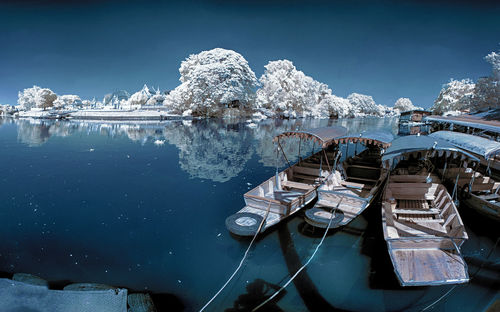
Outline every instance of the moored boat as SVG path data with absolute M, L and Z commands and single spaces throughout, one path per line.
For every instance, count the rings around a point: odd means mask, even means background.
M 465 167 L 463 164 L 455 162 L 444 168 L 438 171 L 445 181 L 456 184 L 459 191 L 460 199 L 469 207 L 475 210 L 485 216 L 496 221 L 500 221 L 500 196 L 499 194 L 500 184 L 497 180 L 493 178 L 495 168 L 499 167 L 497 164 L 500 153 L 500 142 L 495 141 L 467 134 L 447 131 L 439 131 L 430 135 L 430 137 L 438 138 L 446 141 L 463 150 L 470 152 L 480 159 L 480 166 L 473 168 L 469 166 Z
M 317 195 L 316 190 L 321 184 L 332 172 L 332 164 L 335 156 L 334 145 L 334 139 L 346 134 L 346 128 L 338 126 L 311 129 L 304 131 L 291 131 L 282 133 L 274 138 L 277 150 L 277 156 L 281 152 L 286 160 L 287 159 L 281 146 L 281 140 L 289 138 L 299 138 L 301 143 L 304 140 L 312 141 L 320 147 L 320 151 L 305 159 L 301 159 L 295 164 L 280 172 L 276 168 L 276 175 L 270 178 L 251 190 L 244 194 L 246 206 L 226 219 L 226 226 L 230 232 L 239 236 L 254 236 L 259 229 L 263 232 L 281 221 L 297 212 L 315 199 Z
M 382 167 L 381 157 L 390 144 L 393 139 L 393 135 L 388 132 L 372 132 L 356 135 L 349 135 L 336 139 L 335 143 L 340 144 L 359 143 L 367 147 L 362 152 L 346 159 L 318 189 L 318 200 L 313 208 L 309 209 L 305 212 L 305 221 L 312 226 L 322 228 L 337 228 L 346 225 L 360 214 L 372 203 L 384 181 L 387 176 L 387 170 Z
M 422 136 L 396 138 L 383 157 L 383 163 L 386 168 L 393 168 L 387 182 L 382 199 L 382 221 L 384 237 L 397 278 L 402 286 L 425 286 L 466 283 L 469 279 L 466 263 L 461 253 L 460 248 L 468 236 L 461 218 L 453 200 L 434 172 L 436 160 L 445 157 L 449 157 L 453 159 L 468 159 L 471 164 L 480 160 L 469 153 L 460 150 L 447 142 L 434 138 Z

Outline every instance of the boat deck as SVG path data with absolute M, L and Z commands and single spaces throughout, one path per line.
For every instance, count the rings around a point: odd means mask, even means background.
M 427 249 L 423 250 L 415 249 L 395 249 L 391 251 L 391 256 L 394 260 L 395 269 L 399 273 L 403 286 L 410 286 L 429 285 L 439 281 L 446 281 L 446 283 L 464 283 L 468 281 L 468 275 L 464 261 L 461 256 L 449 250 L 433 249 Z

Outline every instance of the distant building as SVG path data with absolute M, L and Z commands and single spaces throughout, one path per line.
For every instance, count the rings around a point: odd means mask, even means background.
M 400 116 L 399 121 L 400 123 L 413 122 L 422 122 L 422 121 L 425 116 L 429 116 L 433 114 L 429 111 L 423 110 L 409 110 L 411 111 L 402 112 Z

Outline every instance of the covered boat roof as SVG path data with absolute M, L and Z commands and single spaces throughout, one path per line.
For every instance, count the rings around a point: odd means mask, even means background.
M 274 139 L 274 141 L 278 141 L 283 138 L 288 137 L 292 137 L 305 139 L 312 140 L 320 144 L 324 148 L 333 143 L 333 140 L 347 133 L 347 128 L 340 126 L 332 126 L 328 127 L 324 127 L 316 128 L 300 131 L 290 131 L 284 132 L 278 135 Z
M 440 116 L 432 115 L 430 116 L 424 117 L 424 120 L 428 122 L 433 122 L 456 125 L 473 128 L 495 133 L 500 134 L 500 121 L 483 118 L 483 115 L 471 115 L 449 116 Z
M 389 147 L 394 139 L 393 134 L 387 131 L 378 130 L 370 131 L 367 130 L 360 133 L 354 133 L 344 136 L 338 138 L 333 141 L 336 143 L 345 143 L 350 142 L 355 143 L 359 142 L 365 144 L 375 144 L 385 149 Z
M 496 155 L 500 154 L 500 142 L 495 141 L 480 137 L 468 134 L 461 133 L 449 131 L 439 131 L 429 135 L 429 137 L 436 138 L 447 141 L 457 147 L 463 149 L 467 151 L 481 156 L 487 159 Z
M 479 162 L 479 159 L 475 156 L 441 139 L 427 136 L 408 136 L 400 137 L 392 141 L 391 147 L 387 149 L 382 158 L 384 162 L 404 154 L 423 151 L 429 151 L 431 150 L 441 152 L 439 151 L 445 152 L 449 155 L 453 154 L 454 157 L 458 157 L 458 155 L 468 158 L 472 161 Z

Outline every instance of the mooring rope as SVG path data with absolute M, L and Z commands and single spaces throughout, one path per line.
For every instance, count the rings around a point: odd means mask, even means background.
M 238 266 L 231 276 L 229 278 L 219 290 L 200 310 L 200 312 L 204 311 L 212 302 L 219 295 L 235 276 L 242 266 L 255 240 L 257 236 L 260 232 L 264 223 L 266 220 L 269 214 L 271 206 L 272 201 L 269 201 L 269 205 L 268 205 L 265 217 L 262 219 L 260 224 L 247 249 L 246 250 L 243 257 L 240 262 Z
M 311 256 L 307 261 L 278 291 L 277 290 L 274 294 L 252 310 L 252 312 L 256 311 L 262 307 L 273 299 L 292 282 L 299 273 L 302 272 L 311 261 L 319 249 L 323 242 L 326 236 L 331 225 L 332 220 L 335 216 L 335 212 L 340 205 L 344 197 L 341 197 L 339 202 L 336 207 L 333 211 L 330 218 L 328 225 L 319 244 L 317 245 L 315 250 Z

